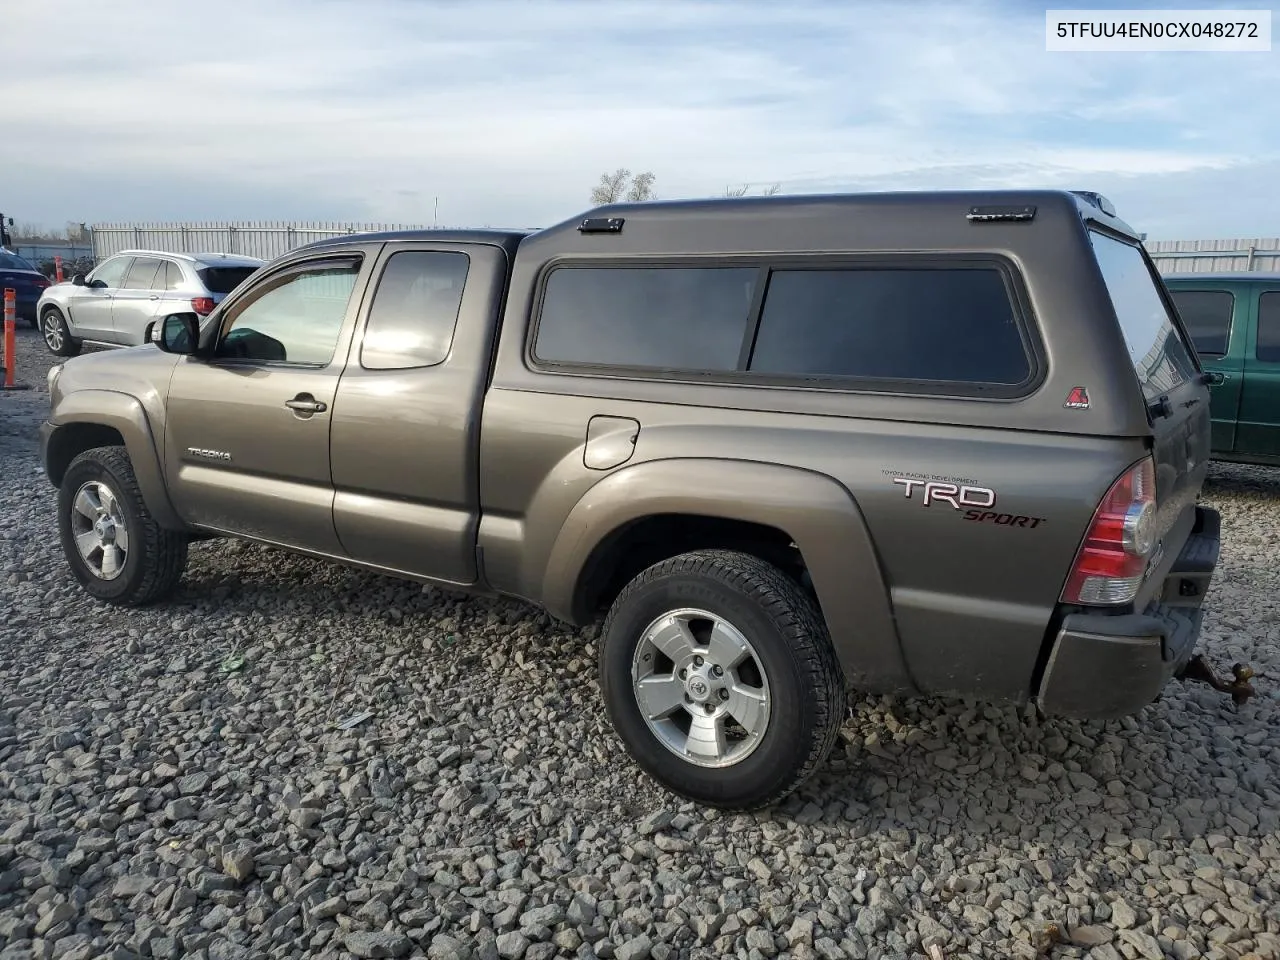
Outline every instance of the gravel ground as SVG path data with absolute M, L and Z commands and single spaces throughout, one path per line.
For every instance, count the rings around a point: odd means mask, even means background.
M 1179 685 L 1137 718 L 1102 725 L 1037 720 L 1031 712 L 928 700 L 858 704 L 830 765 L 786 805 L 761 815 L 731 816 L 675 802 L 641 776 L 607 728 L 594 677 L 595 633 L 571 631 L 522 604 L 468 599 L 247 545 L 197 544 L 180 595 L 152 609 L 120 612 L 90 602 L 73 586 L 55 543 L 51 493 L 40 472 L 31 433 L 45 402 L 40 391 L 0 397 L 0 585 L 0 957 L 355 957 L 848 958 L 963 958 L 1280 958 L 1280 703 L 1273 697 L 1280 623 L 1280 474 L 1216 466 L 1205 497 L 1224 512 L 1225 552 L 1205 623 L 1206 650 L 1219 666 L 1246 659 L 1258 668 L 1260 696 L 1240 710 L 1206 686 Z M 47 359 L 26 335 L 23 375 L 42 390 Z M 347 731 L 337 724 L 365 711 L 373 714 Z

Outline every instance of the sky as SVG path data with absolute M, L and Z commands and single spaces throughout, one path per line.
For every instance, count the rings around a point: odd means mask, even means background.
M 1026 2 L 899 0 L 285 0 L 163 4 L 150 0 L 59 0 L 54 17 L 39 3 L 6 3 L 0 35 L 0 211 L 16 220 L 62 227 L 66 222 L 296 219 L 519 227 L 547 226 L 588 209 L 590 189 L 608 169 L 652 170 L 660 199 L 722 195 L 728 186 L 781 184 L 783 193 L 982 187 L 1052 187 L 1101 191 L 1122 217 L 1154 240 L 1280 236 L 1280 41 L 1271 53 L 1062 53 L 1045 51 L 1045 5 Z M 1274 9 L 1257 3 L 1089 1 L 1059 7 Z

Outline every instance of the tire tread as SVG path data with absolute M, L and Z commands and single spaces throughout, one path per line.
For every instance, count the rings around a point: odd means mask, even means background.
M 832 751 L 846 714 L 847 693 L 844 678 L 819 610 L 801 588 L 777 567 L 752 554 L 726 549 L 703 549 L 675 556 L 648 568 L 625 586 L 612 604 L 601 632 L 606 637 L 616 616 L 633 594 L 659 579 L 681 576 L 702 576 L 737 589 L 760 605 L 788 641 L 790 650 L 814 692 L 814 727 L 807 754 L 788 779 L 767 795 L 741 803 L 716 804 L 727 810 L 747 811 L 770 806 L 782 800 L 816 772 Z
M 67 470 L 68 475 L 80 464 L 91 463 L 111 473 L 121 483 L 120 495 L 128 500 L 141 529 L 129 531 L 131 539 L 136 535 L 142 540 L 142 575 L 134 586 L 119 597 L 103 598 L 114 604 L 124 606 L 143 606 L 174 593 L 185 570 L 188 556 L 188 537 L 183 533 L 166 530 L 155 521 L 147 507 L 126 449 L 122 446 L 114 445 L 87 449 L 73 458 Z

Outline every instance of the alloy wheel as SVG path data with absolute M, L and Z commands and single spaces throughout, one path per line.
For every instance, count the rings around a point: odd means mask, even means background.
M 64 337 L 58 315 L 51 311 L 44 314 L 42 330 L 44 339 L 48 347 L 55 352 L 60 351 L 64 344 Z
M 129 547 L 128 527 L 118 498 L 107 485 L 99 481 L 88 481 L 81 486 L 72 500 L 71 517 L 72 534 L 78 551 L 86 566 L 95 577 L 102 580 L 113 580 L 122 573 L 127 559 Z
M 634 653 L 631 675 L 634 697 L 650 730 L 669 751 L 692 763 L 720 769 L 740 762 L 756 749 L 767 730 L 770 717 L 769 685 L 758 654 L 742 632 L 724 619 L 705 610 L 680 608 L 657 619 L 644 630 Z

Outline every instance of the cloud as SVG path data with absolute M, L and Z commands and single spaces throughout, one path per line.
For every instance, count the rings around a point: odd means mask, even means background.
M 660 196 L 718 195 L 727 184 L 781 182 L 787 191 L 1027 185 L 1117 188 L 1112 198 L 1138 229 L 1148 229 L 1126 206 L 1126 198 L 1167 197 L 1158 220 L 1189 236 L 1221 235 L 1230 223 L 1264 233 L 1280 220 L 1280 199 L 1272 189 L 1224 220 L 1222 200 L 1195 185 L 1261 184 L 1275 148 L 1280 107 L 1262 93 L 1280 83 L 1280 68 L 1270 55 L 1138 55 L 1045 53 L 1043 11 L 1011 3 L 766 3 L 488 0 L 278 0 L 271 4 L 170 5 L 161 17 L 148 1 L 63 0 L 56 29 L 29 3 L 6 12 L 6 68 L 0 80 L 7 121 L 0 154 L 8 203 L 23 220 L 302 218 L 430 222 L 437 197 L 445 224 L 532 226 L 580 212 L 599 173 L 619 166 L 656 171 Z

